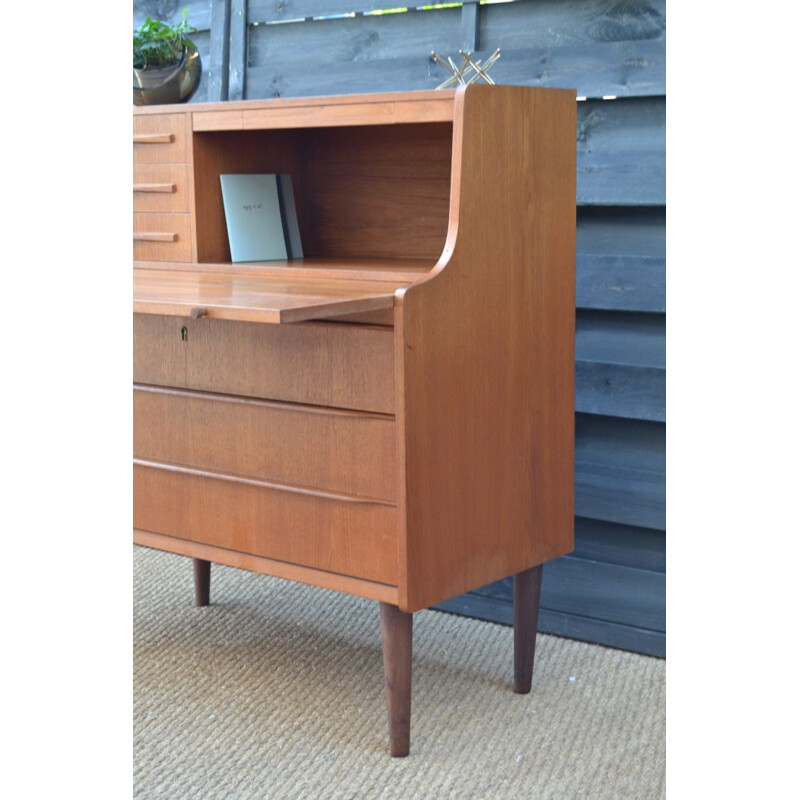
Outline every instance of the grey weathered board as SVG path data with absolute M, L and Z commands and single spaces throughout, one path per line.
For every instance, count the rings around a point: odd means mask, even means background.
M 134 0 L 134 25 L 148 14 L 176 21 L 187 6 L 204 62 L 204 81 L 193 100 L 217 99 L 215 90 L 233 99 L 435 88 L 448 74 L 430 58 L 431 49 L 459 61 L 458 50 L 465 47 L 482 59 L 499 47 L 502 53 L 491 74 L 500 83 L 573 88 L 584 101 L 578 103 L 576 411 L 576 548 L 573 554 L 545 566 L 540 630 L 660 656 L 665 654 L 665 245 L 666 153 L 665 0 L 516 0 L 504 3 L 377 14 L 400 4 L 380 0 Z M 511 583 L 508 579 L 442 604 L 444 610 L 512 624 Z M 227 57 L 227 81 L 208 81 Z M 229 36 L 213 21 L 227 12 Z

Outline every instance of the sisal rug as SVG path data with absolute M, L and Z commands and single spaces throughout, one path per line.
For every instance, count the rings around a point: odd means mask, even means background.
M 388 756 L 378 605 L 374 602 L 212 564 L 211 607 L 194 608 L 191 560 L 134 546 L 134 797 L 143 799 L 381 798 L 470 800 L 474 798 L 649 799 L 665 796 L 665 661 L 551 636 L 538 636 L 533 691 L 527 696 L 512 692 L 512 628 L 425 610 L 414 616 L 411 752 L 404 760 Z

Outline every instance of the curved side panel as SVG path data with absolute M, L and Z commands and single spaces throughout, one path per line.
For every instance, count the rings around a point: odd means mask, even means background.
M 576 105 L 574 91 L 471 85 L 456 95 L 450 226 L 445 250 L 431 278 L 396 293 L 396 349 L 399 429 L 406 434 L 400 445 L 400 604 L 411 612 L 570 552 L 573 546 Z

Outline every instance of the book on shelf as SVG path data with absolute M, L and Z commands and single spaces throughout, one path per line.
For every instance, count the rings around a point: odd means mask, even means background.
M 232 262 L 245 262 L 303 258 L 292 180 L 291 176 L 286 174 L 221 174 L 220 181 Z

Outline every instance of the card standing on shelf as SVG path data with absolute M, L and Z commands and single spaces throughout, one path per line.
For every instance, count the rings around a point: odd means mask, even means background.
M 248 262 L 302 258 L 302 253 L 291 176 L 271 174 L 222 174 L 220 180 L 232 262 Z

